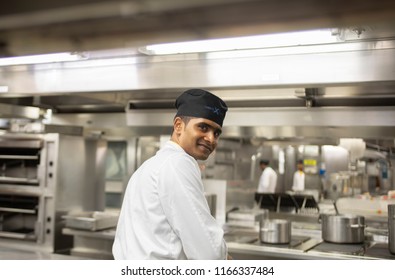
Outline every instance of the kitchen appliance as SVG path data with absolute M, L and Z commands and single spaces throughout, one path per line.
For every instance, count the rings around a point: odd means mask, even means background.
M 365 220 L 363 216 L 354 215 L 348 214 L 325 214 L 321 216 L 322 230 L 322 239 L 325 241 L 335 243 L 346 243 L 350 244 L 355 243 L 363 243 L 365 238 L 364 232 L 365 228 Z
M 9 246 L 20 246 L 48 252 L 61 252 L 72 246 L 72 238 L 61 233 L 64 222 L 61 216 L 71 211 L 86 210 L 101 210 L 104 206 L 104 175 L 106 143 L 102 140 L 90 140 L 78 135 L 69 135 L 57 133 L 5 133 L 0 135 L 0 243 L 4 242 Z
M 391 254 L 395 254 L 395 204 L 389 204 L 388 207 L 388 248 Z
M 259 238 L 262 243 L 279 244 L 285 244 L 290 243 L 291 239 L 291 224 L 292 224 L 289 220 L 281 219 L 265 219 L 260 222 L 259 234 Z

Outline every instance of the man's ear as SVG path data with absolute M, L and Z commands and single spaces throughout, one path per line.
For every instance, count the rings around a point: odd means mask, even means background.
M 180 117 L 176 117 L 173 122 L 174 131 L 179 134 L 182 131 L 184 123 Z

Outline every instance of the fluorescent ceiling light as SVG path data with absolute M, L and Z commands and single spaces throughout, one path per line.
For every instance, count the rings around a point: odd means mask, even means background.
M 8 86 L 4 86 L 0 85 L 0 93 L 7 93 L 8 91 Z
M 141 52 L 150 55 L 178 54 L 185 53 L 210 52 L 231 50 L 254 49 L 279 47 L 305 45 L 313 45 L 318 44 L 333 43 L 338 41 L 337 36 L 332 35 L 331 30 L 327 29 L 323 30 L 304 31 L 285 33 L 241 37 L 193 41 L 161 44 L 149 45 L 140 49 Z
M 74 53 L 54 53 L 50 54 L 45 54 L 26 56 L 10 57 L 4 58 L 0 58 L 0 66 L 26 65 L 31 64 L 53 63 L 58 62 L 75 61 L 80 60 L 84 57 L 80 54 Z

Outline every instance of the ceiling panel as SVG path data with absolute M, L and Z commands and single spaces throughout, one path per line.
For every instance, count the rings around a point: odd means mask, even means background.
M 375 50 L 377 42 L 385 40 L 393 42 L 395 35 L 395 2 L 387 0 L 379 1 L 367 0 L 335 1 L 293 0 L 248 0 L 146 0 L 142 1 L 86 0 L 48 1 L 15 0 L 3 3 L 0 13 L 0 56 L 20 55 L 66 51 L 97 51 L 113 48 L 132 48 L 152 43 L 270 33 L 328 27 L 342 29 L 349 41 L 368 41 Z M 95 86 L 94 78 L 102 77 L 94 72 L 82 72 L 69 79 L 56 77 L 60 70 L 55 68 L 46 71 L 48 80 L 44 79 L 45 89 L 37 89 L 37 75 L 32 75 L 31 68 L 17 68 L 14 73 L 0 68 L 0 85 L 11 84 L 14 89 L 10 94 L 1 93 L 0 103 L 52 108 L 57 112 L 122 112 L 131 99 L 143 106 L 150 106 L 155 99 L 167 104 L 186 87 L 204 86 L 224 96 L 235 107 L 278 107 L 282 106 L 297 107 L 306 106 L 305 88 L 315 88 L 324 93 L 314 96 L 315 106 L 377 106 L 394 104 L 394 72 L 393 57 L 378 59 L 365 52 L 364 63 L 360 65 L 346 63 L 351 55 L 339 60 L 343 66 L 338 68 L 338 73 L 358 73 L 360 80 L 342 80 L 340 75 L 336 76 L 334 70 L 321 68 L 319 58 L 303 58 L 301 66 L 318 67 L 305 70 L 306 76 L 291 82 L 292 73 L 288 72 L 287 82 L 267 84 L 248 80 L 243 84 L 235 69 L 233 79 L 224 75 L 217 79 L 218 83 L 206 82 L 204 75 L 207 68 L 201 66 L 205 61 L 198 56 L 192 64 L 184 62 L 159 61 L 153 69 L 148 63 L 141 68 L 143 79 L 139 78 L 139 86 L 128 86 L 134 75 L 126 76 L 124 71 L 114 72 L 113 84 Z M 276 57 L 276 61 L 284 65 L 291 62 L 285 57 Z M 376 63 L 374 68 L 383 69 L 380 75 L 372 73 L 372 63 Z M 349 71 L 347 65 L 354 65 L 357 70 Z M 191 69 L 191 75 L 184 74 L 186 69 Z M 273 73 L 274 69 L 268 67 L 267 72 Z M 120 80 L 123 74 L 128 81 Z M 315 73 L 322 78 L 314 79 Z M 332 74 L 331 78 L 321 73 Z M 390 46 L 386 51 L 393 53 Z M 268 60 L 261 60 L 262 66 Z M 51 88 L 51 82 L 58 86 Z M 302 87 L 302 94 L 296 93 Z M 155 62 L 155 57 L 147 59 Z M 226 68 L 226 61 L 221 64 Z

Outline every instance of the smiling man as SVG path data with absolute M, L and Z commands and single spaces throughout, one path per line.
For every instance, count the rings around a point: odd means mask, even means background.
M 184 92 L 176 100 L 177 113 L 173 121 L 173 132 L 170 140 L 158 151 L 156 155 L 146 161 L 132 176 L 127 186 L 117 227 L 115 239 L 113 246 L 113 254 L 115 259 L 227 259 L 227 247 L 223 238 L 224 232 L 211 215 L 205 196 L 200 171 L 197 160 L 206 160 L 216 148 L 227 109 L 225 102 L 208 91 L 197 89 L 192 89 Z

